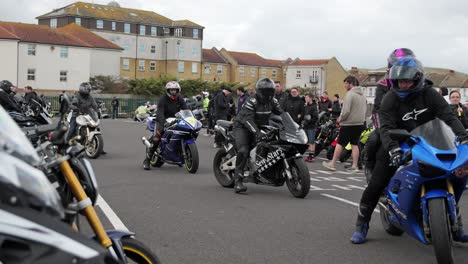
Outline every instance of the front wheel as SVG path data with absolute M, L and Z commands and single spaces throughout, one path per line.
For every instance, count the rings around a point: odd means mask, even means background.
M 199 164 L 199 155 L 197 147 L 195 143 L 191 143 L 186 145 L 186 151 L 185 149 L 186 154 L 185 161 L 185 166 L 186 170 L 190 173 L 194 173 L 198 170 Z
M 87 150 L 85 150 L 87 157 L 91 159 L 95 159 L 99 157 L 103 150 L 103 145 L 104 145 L 102 136 L 101 134 L 98 134 L 94 135 L 90 142 L 87 142 L 85 148 Z
M 121 239 L 122 247 L 127 259 L 128 263 L 147 264 L 159 264 L 161 263 L 157 256 L 141 242 L 136 239 L 132 237 L 126 237 Z
M 454 263 L 453 260 L 452 239 L 450 230 L 449 219 L 447 213 L 446 200 L 443 198 L 435 198 L 428 200 L 428 206 L 429 222 L 431 233 L 431 239 L 432 243 L 438 263 L 445 263 L 449 264 Z
M 294 159 L 289 165 L 292 179 L 286 178 L 286 183 L 289 190 L 292 195 L 297 198 L 302 198 L 306 197 L 309 192 L 310 188 L 310 176 L 309 171 L 305 163 L 302 159 Z
M 234 186 L 234 176 L 233 178 L 234 170 L 235 163 L 232 161 L 228 164 L 225 163 L 229 161 L 226 150 L 222 148 L 217 151 L 213 160 L 213 168 L 214 174 L 216 179 L 220 185 L 226 188 L 233 188 Z

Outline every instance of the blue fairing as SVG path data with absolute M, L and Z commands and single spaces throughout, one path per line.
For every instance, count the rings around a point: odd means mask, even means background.
M 454 222 L 456 218 L 456 212 L 455 208 L 456 202 L 462 195 L 466 183 L 466 179 L 457 178 L 454 174 L 454 170 L 468 163 L 468 148 L 465 144 L 457 146 L 449 141 L 452 139 L 451 130 L 444 124 L 439 124 L 441 120 L 435 119 L 427 124 L 423 125 L 421 129 L 415 130 L 418 134 L 412 132 L 411 140 L 412 144 L 402 143 L 401 147 L 406 156 L 411 153 L 411 161 L 400 168 L 391 179 L 384 193 L 388 202 L 388 207 L 394 216 L 390 218 L 394 225 L 399 227 L 411 236 L 425 244 L 429 243 L 424 233 L 423 223 L 429 227 L 427 202 L 431 199 L 440 198 L 444 198 L 447 202 L 447 210 L 451 221 Z M 454 194 L 450 193 L 447 187 L 447 181 L 453 185 L 454 189 Z M 423 184 L 426 187 L 424 196 L 420 197 Z M 424 170 L 422 166 L 429 166 L 429 169 Z

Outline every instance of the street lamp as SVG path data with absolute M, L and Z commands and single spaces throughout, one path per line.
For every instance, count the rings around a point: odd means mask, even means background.
M 178 82 L 179 80 L 179 76 L 178 78 L 179 72 L 179 59 L 180 45 L 181 41 L 179 40 L 177 40 L 177 65 L 176 78 Z
M 166 44 L 165 51 L 165 73 L 167 77 L 167 58 L 168 46 L 168 42 L 166 39 L 165 44 Z

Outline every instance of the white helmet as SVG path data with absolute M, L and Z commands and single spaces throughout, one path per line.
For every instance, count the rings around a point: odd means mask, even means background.
M 173 95 L 171 95 L 170 90 L 175 89 L 176 89 L 178 94 L 179 92 L 180 94 L 181 88 L 178 82 L 176 81 L 171 81 L 167 83 L 165 89 L 166 87 L 166 92 L 169 97 L 173 97 Z
M 202 94 L 204 98 L 205 96 L 205 98 L 209 96 L 209 92 L 203 91 Z

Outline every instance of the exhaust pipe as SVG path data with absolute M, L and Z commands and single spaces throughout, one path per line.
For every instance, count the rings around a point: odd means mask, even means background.
M 142 139 L 141 139 L 143 144 L 147 147 L 150 148 L 151 147 L 151 143 L 145 138 L 147 137 L 142 137 Z

